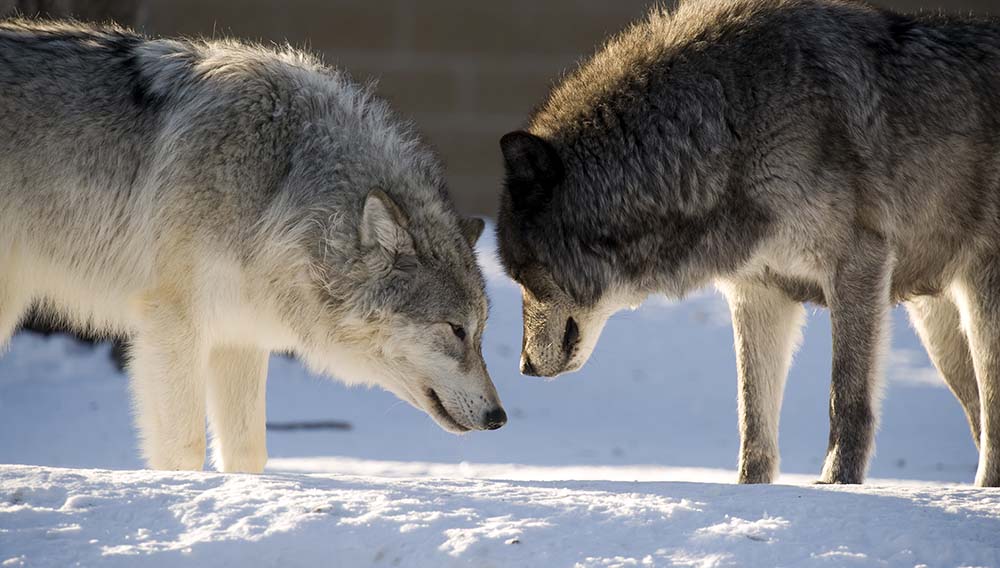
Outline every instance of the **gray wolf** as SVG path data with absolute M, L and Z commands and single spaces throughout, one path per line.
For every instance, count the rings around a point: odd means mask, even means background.
M 119 28 L 12 20 L 0 25 L 0 346 L 29 307 L 38 301 L 73 325 L 95 332 L 130 336 L 133 343 L 130 365 L 137 423 L 148 464 L 157 469 L 201 469 L 206 456 L 206 415 L 212 432 L 214 461 L 221 470 L 260 472 L 266 462 L 264 394 L 269 352 L 293 351 L 312 369 L 355 383 L 380 385 L 431 416 L 451 432 L 498 428 L 507 420 L 480 353 L 488 303 L 472 246 L 483 230 L 482 220 L 460 218 L 447 196 L 438 161 L 412 130 L 367 90 L 310 56 L 291 49 L 271 50 L 230 41 L 181 41 L 145 38 Z
M 1000 486 L 1000 20 L 986 18 L 899 14 L 847 0 L 688 0 L 673 11 L 658 10 L 617 37 L 557 85 L 523 131 L 511 132 L 500 141 L 507 169 L 497 228 L 502 262 L 524 291 L 523 373 L 548 377 L 577 369 L 587 360 L 608 316 L 657 292 L 677 297 L 714 282 L 727 298 L 732 312 L 739 384 L 740 482 L 771 483 L 778 470 L 778 421 L 785 379 L 799 336 L 805 301 L 831 309 L 833 350 L 829 443 L 821 483 L 861 483 L 866 473 L 879 415 L 879 367 L 891 305 L 904 302 L 934 364 L 964 408 L 980 455 L 977 485 Z

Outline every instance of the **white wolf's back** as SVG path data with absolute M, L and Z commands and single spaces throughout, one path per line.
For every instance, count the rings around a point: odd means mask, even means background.
M 0 21 L 0 141 L 0 279 L 35 299 L 49 299 L 64 317 L 102 329 L 126 327 L 130 298 L 150 283 L 160 240 L 157 217 L 161 196 L 150 182 L 151 168 L 158 150 L 159 120 L 150 101 L 139 100 L 136 85 L 139 75 L 128 48 L 144 41 L 130 32 L 93 30 L 62 24 L 43 24 Z

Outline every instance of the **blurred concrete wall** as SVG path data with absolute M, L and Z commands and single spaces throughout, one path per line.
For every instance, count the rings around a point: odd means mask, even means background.
M 150 0 L 148 30 L 158 34 L 230 35 L 303 45 L 321 53 L 329 64 L 348 70 L 356 80 L 378 79 L 378 92 L 413 121 L 445 160 L 452 194 L 462 211 L 485 215 L 494 213 L 501 169 L 498 139 L 505 133 L 522 125 L 533 105 L 538 104 L 559 72 L 593 49 L 596 43 L 646 11 L 649 0 L 290 0 L 280 3 L 264 0 Z
M 150 33 L 162 35 L 231 36 L 303 46 L 323 54 L 328 63 L 349 70 L 357 80 L 378 79 L 378 92 L 414 121 L 441 154 L 448 169 L 452 194 L 463 211 L 491 216 L 494 211 L 501 172 L 497 142 L 502 133 L 522 126 L 529 111 L 540 102 L 553 80 L 577 60 L 592 52 L 602 39 L 648 11 L 651 0 L 69 0 L 0 0 L 0 9 L 15 4 L 57 5 L 60 14 L 68 10 L 91 18 L 93 5 L 113 3 L 136 6 L 127 16 Z M 881 5 L 906 10 L 931 9 L 1000 11 L 1000 0 L 882 0 Z
M 113 20 L 124 25 L 134 26 L 144 19 L 145 0 L 0 0 L 0 16 L 16 11 L 23 15 L 36 16 L 61 17 L 71 16 L 82 20 L 99 21 Z

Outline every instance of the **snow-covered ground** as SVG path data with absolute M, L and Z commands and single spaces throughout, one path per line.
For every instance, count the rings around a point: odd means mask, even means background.
M 618 566 L 643 565 L 722 566 L 996 566 L 1000 516 L 1000 493 L 958 488 L 891 486 L 839 489 L 810 486 L 748 487 L 707 483 L 509 481 L 446 477 L 384 477 L 320 474 L 268 474 L 263 476 L 61 469 L 9 465 L 0 470 L 4 549 L 12 564 L 71 566 L 154 564 L 158 565 L 297 566 Z
M 353 389 L 310 375 L 291 359 L 274 357 L 269 378 L 269 421 L 337 420 L 350 422 L 351 430 L 269 432 L 269 474 L 260 476 L 142 472 L 129 415 L 127 380 L 113 369 L 104 346 L 93 349 L 63 337 L 17 336 L 0 362 L 0 464 L 0 477 L 0 563 L 11 565 L 134 564 L 400 566 L 612 566 L 616 565 L 755 566 L 1000 566 L 1000 491 L 971 488 L 977 457 L 959 406 L 930 366 L 902 313 L 897 313 L 881 429 L 870 484 L 856 489 L 812 486 L 826 447 L 830 352 L 829 319 L 822 311 L 811 315 L 805 341 L 790 376 L 782 418 L 782 487 L 732 486 L 737 450 L 734 363 L 727 309 L 720 297 L 710 292 L 677 304 L 654 298 L 639 310 L 614 317 L 588 366 L 579 373 L 548 382 L 518 375 L 520 308 L 517 289 L 499 273 L 488 237 L 481 253 L 493 304 L 483 350 L 511 420 L 502 430 L 456 437 L 443 432 L 421 413 L 381 391 Z

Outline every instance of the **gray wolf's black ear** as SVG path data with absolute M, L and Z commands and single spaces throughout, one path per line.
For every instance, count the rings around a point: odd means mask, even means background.
M 462 217 L 459 222 L 460 229 L 463 236 L 470 246 L 474 246 L 481 236 L 485 227 L 485 223 L 482 219 L 474 217 Z
M 516 209 L 534 209 L 548 202 L 556 185 L 563 180 L 564 172 L 563 164 L 554 147 L 544 139 L 524 131 L 515 131 L 502 136 L 500 143 L 505 161 L 506 175 L 506 188 Z

